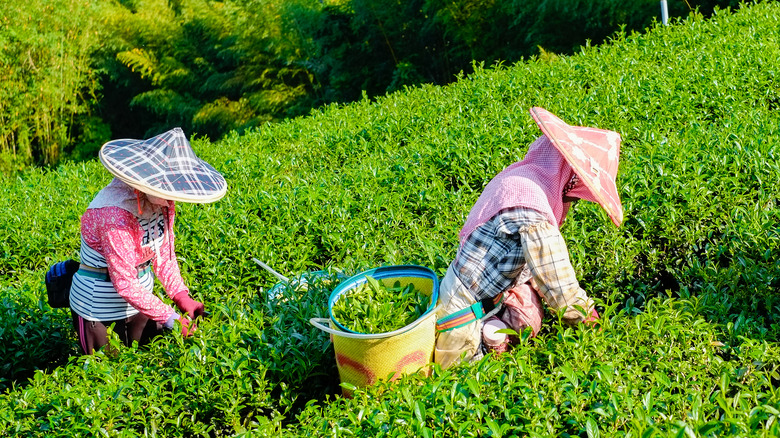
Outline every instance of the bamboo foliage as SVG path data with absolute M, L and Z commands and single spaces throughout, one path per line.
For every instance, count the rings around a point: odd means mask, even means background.
M 29 0 L 24 2 L 8 1 L 0 3 L 0 19 L 4 23 L 0 28 L 0 170 L 29 164 L 54 165 L 59 161 L 62 149 L 75 137 L 71 127 L 78 116 L 88 115 L 99 90 L 96 79 L 96 72 L 91 65 L 91 54 L 99 45 L 98 7 L 93 3 L 73 0 Z
M 131 50 L 121 52 L 117 54 L 117 59 L 130 68 L 133 72 L 137 72 L 142 78 L 146 78 L 151 80 L 152 84 L 156 85 L 160 83 L 161 75 L 157 67 L 158 62 L 153 52 L 148 51 L 141 48 L 134 48 Z

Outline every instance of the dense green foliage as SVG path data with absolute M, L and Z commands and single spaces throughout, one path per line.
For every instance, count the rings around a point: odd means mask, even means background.
M 588 41 L 597 45 L 620 28 L 642 31 L 654 22 L 661 12 L 656 0 L 543 1 L 427 0 L 222 0 L 9 0 L 0 2 L 0 140 L 0 172 L 8 173 L 30 165 L 54 166 L 63 158 L 79 160 L 93 158 L 101 144 L 112 138 L 147 138 L 179 125 L 190 134 L 216 140 L 232 130 L 240 132 L 267 123 L 307 114 L 310 110 L 326 104 L 350 102 L 424 83 L 443 85 L 454 81 L 458 73 L 471 73 L 473 62 L 514 62 L 546 51 L 569 55 Z M 668 0 L 671 17 L 685 16 L 695 8 L 709 15 L 717 7 L 738 7 L 737 0 Z
M 196 152 L 225 174 L 230 186 L 227 197 L 212 205 L 179 205 L 176 246 L 185 279 L 213 315 L 191 339 L 172 334 L 144 349 L 120 348 L 88 358 L 76 356 L 69 314 L 42 305 L 44 272 L 52 262 L 75 255 L 78 247 L 78 218 L 91 198 L 110 178 L 99 162 L 71 163 L 50 171 L 30 169 L 15 177 L 2 177 L 0 253 L 0 361 L 0 435 L 43 436 L 99 435 L 220 436 L 239 434 L 261 436 L 777 436 L 780 411 L 778 264 L 780 241 L 776 187 L 780 184 L 777 61 L 780 56 L 780 5 L 770 1 L 706 19 L 694 16 L 679 25 L 655 28 L 646 35 L 621 35 L 602 47 L 587 47 L 577 54 L 476 71 L 446 87 L 422 86 L 370 101 L 324 107 L 309 116 L 262 127 L 218 142 L 194 141 Z M 441 276 L 455 253 L 457 231 L 486 182 L 498 171 L 520 158 L 539 131 L 527 111 L 538 104 L 569 122 L 617 130 L 624 138 L 618 184 L 627 218 L 619 229 L 594 204 L 578 202 L 562 228 L 582 285 L 597 302 L 604 318 L 601 331 L 566 327 L 549 315 L 538 338 L 523 341 L 511 354 L 374 387 L 354 390 L 352 399 L 341 398 L 329 336 L 314 329 L 307 319 L 327 316 L 327 298 L 334 285 L 313 279 L 307 293 L 288 289 L 271 300 L 264 293 L 275 281 L 251 261 L 254 256 L 289 274 L 324 268 L 349 274 L 385 264 L 421 263 Z
M 341 293 L 333 303 L 331 310 L 332 319 L 343 327 L 358 333 L 388 333 L 402 328 L 418 320 L 433 303 L 430 295 L 416 289 L 412 283 L 402 286 L 398 280 L 393 286 L 385 286 L 372 277 L 367 276 L 364 283 Z
M 100 45 L 103 28 L 99 22 L 104 9 L 96 2 L 85 2 L 73 0 L 25 0 L 0 2 L 0 174 L 25 167 L 35 160 L 48 165 L 57 163 L 64 148 L 76 142 L 88 144 L 96 140 L 104 140 L 110 133 L 91 112 L 98 88 L 98 72 L 92 67 L 92 55 Z
M 119 49 L 115 55 L 117 62 L 111 63 L 107 93 L 114 103 L 122 103 L 136 114 L 132 119 L 146 131 L 131 128 L 130 133 L 146 138 L 175 126 L 216 139 L 231 130 L 241 130 L 272 120 L 300 114 L 296 101 L 312 93 L 313 79 L 303 66 L 294 63 L 302 58 L 297 52 L 304 43 L 292 32 L 287 30 L 283 17 L 285 2 L 261 0 L 215 2 L 206 0 L 186 0 L 175 2 L 156 0 L 133 0 L 129 9 L 121 9 L 112 20 Z M 112 118 L 126 117 L 128 111 L 111 111 Z M 128 89 L 126 84 L 134 84 L 134 89 Z M 115 120 L 115 125 L 128 122 Z
M 373 97 L 422 83 L 449 84 L 458 73 L 471 73 L 474 61 L 491 65 L 498 62 L 511 63 L 549 52 L 560 54 L 572 54 L 588 43 L 598 45 L 620 29 L 627 32 L 644 30 L 660 19 L 660 6 L 657 0 L 512 0 L 506 1 L 484 0 L 351 0 L 327 2 L 316 22 L 305 33 L 312 36 L 312 70 L 317 76 L 321 85 L 320 95 L 327 101 L 349 102 L 360 99 L 363 94 Z M 733 0 L 668 0 L 668 9 L 671 17 L 683 17 L 695 9 L 707 16 L 716 8 L 737 8 L 740 2 Z

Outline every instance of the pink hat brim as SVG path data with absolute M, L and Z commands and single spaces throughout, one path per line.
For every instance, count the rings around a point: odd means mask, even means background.
M 623 219 L 623 209 L 616 185 L 616 176 L 618 171 L 621 137 L 617 132 L 595 128 L 572 126 L 567 124 L 550 112 L 540 107 L 534 107 L 529 111 L 539 127 L 563 156 L 616 226 L 620 226 Z

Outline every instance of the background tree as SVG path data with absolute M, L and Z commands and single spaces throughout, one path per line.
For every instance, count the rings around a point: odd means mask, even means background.
M 642 31 L 660 20 L 660 6 L 658 0 L 505 0 L 354 0 L 326 2 L 317 23 L 309 30 L 317 50 L 309 62 L 324 88 L 321 92 L 326 101 L 354 101 L 365 95 L 372 97 L 396 90 L 404 86 L 423 83 L 444 84 L 454 81 L 459 74 L 470 74 L 475 61 L 489 65 L 498 62 L 512 63 L 548 52 L 560 54 L 572 54 L 585 44 L 598 45 L 620 30 Z M 684 16 L 695 10 L 709 16 L 716 7 L 738 7 L 739 2 L 734 0 L 669 0 L 669 12 L 672 17 Z
M 164 0 L 138 0 L 125 6 L 124 13 L 116 17 L 119 50 L 110 71 L 107 88 L 112 91 L 112 105 L 128 108 L 132 113 L 132 125 L 122 121 L 124 111 L 113 111 L 111 123 L 117 134 L 149 136 L 178 125 L 188 133 L 208 136 L 215 139 L 232 130 L 242 130 L 265 122 L 295 115 L 296 100 L 307 97 L 311 90 L 312 79 L 305 69 L 294 63 L 298 40 L 281 31 L 280 1 L 249 0 L 217 2 L 203 0 L 181 0 L 172 5 Z
M 98 72 L 92 65 L 92 55 L 99 46 L 104 33 L 100 18 L 109 8 L 97 2 L 85 2 L 73 0 L 0 1 L 0 170 L 5 172 L 32 164 L 41 165 L 52 165 L 58 162 L 64 149 L 75 141 L 91 143 L 103 138 L 107 127 L 94 112 L 94 106 L 100 91 Z

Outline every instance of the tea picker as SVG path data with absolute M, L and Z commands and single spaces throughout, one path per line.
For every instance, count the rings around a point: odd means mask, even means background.
M 127 346 L 136 341 L 143 344 L 167 329 L 173 329 L 178 320 L 183 335 L 190 335 L 195 329 L 194 318 L 207 315 L 204 304 L 194 300 L 182 278 L 174 247 L 175 202 L 208 203 L 222 199 L 228 186 L 222 175 L 207 163 L 196 156 L 182 130 L 177 128 L 146 140 L 123 139 L 110 141 L 100 149 L 99 160 L 115 178 L 97 194 L 81 217 L 81 243 L 79 267 L 73 276 L 68 298 L 73 322 L 81 348 L 85 354 L 90 354 L 107 343 L 107 327 L 114 325 L 114 331 Z M 165 302 L 152 292 L 155 278 L 159 280 L 175 308 Z M 65 272 L 55 268 L 54 273 Z
M 593 301 L 579 285 L 560 228 L 572 204 L 580 199 L 598 203 L 617 227 L 622 223 L 623 211 L 615 182 L 618 166 L 621 138 L 618 133 L 607 130 L 569 125 L 543 108 L 535 107 L 529 111 L 542 133 L 529 147 L 523 159 L 507 167 L 489 182 L 471 210 L 459 235 L 459 249 L 440 285 L 435 362 L 446 368 L 462 360 L 474 360 L 494 349 L 503 350 L 499 327 L 505 326 L 519 332 L 529 328 L 533 337 L 539 331 L 543 317 L 542 301 L 567 324 L 594 323 L 599 317 Z

